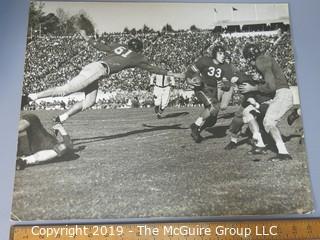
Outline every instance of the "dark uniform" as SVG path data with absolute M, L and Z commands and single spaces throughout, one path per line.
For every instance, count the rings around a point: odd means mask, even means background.
M 192 78 L 196 76 L 200 76 L 201 82 L 199 87 L 195 87 L 195 95 L 199 100 L 200 102 L 204 104 L 205 108 L 211 108 L 210 112 L 210 116 L 202 128 L 213 126 L 216 122 L 219 110 L 218 93 L 218 82 L 226 82 L 226 80 L 230 81 L 230 79 L 234 76 L 233 69 L 231 65 L 226 63 L 219 64 L 215 64 L 212 58 L 204 56 L 199 59 L 193 64 L 189 67 L 186 73 L 186 78 Z
M 40 120 L 36 115 L 32 114 L 25 114 L 21 116 L 21 119 L 28 121 L 30 125 L 25 132 L 20 133 L 18 139 L 18 147 L 17 156 L 26 156 L 31 155 L 42 150 L 47 150 L 52 149 L 57 152 L 58 156 L 61 156 L 65 152 L 66 148 L 71 151 L 72 147 L 72 144 L 69 136 L 63 136 L 63 141 L 61 142 L 58 141 L 57 138 L 52 135 L 45 129 Z M 62 146 L 63 143 L 66 146 Z
M 109 45 L 105 45 L 100 43 L 95 43 L 97 44 L 93 44 L 95 48 L 106 53 L 106 56 L 102 59 L 101 63 L 106 65 L 108 72 L 106 73 L 111 74 L 116 73 L 128 68 L 138 67 L 157 74 L 166 75 L 167 71 L 154 66 L 150 65 L 147 59 L 141 54 L 133 51 L 128 48 L 128 46 L 117 43 L 113 43 Z
M 243 120 L 243 114 L 242 114 L 245 107 L 246 107 L 250 104 L 247 100 L 251 98 L 255 99 L 256 102 L 260 104 L 260 110 L 259 108 L 260 114 L 256 117 L 258 117 L 258 123 L 260 124 L 267 110 L 268 106 L 268 104 L 264 104 L 264 102 L 266 102 L 270 100 L 274 97 L 274 93 L 263 93 L 256 91 L 255 92 L 251 92 L 243 94 L 243 98 L 242 100 L 241 107 L 235 113 L 235 115 L 231 123 L 229 128 L 229 132 L 234 135 L 237 135 L 240 131 L 244 123 Z M 264 83 L 260 81 L 251 80 L 249 76 L 241 72 L 239 72 L 238 77 L 239 75 L 239 79 L 237 82 L 238 86 L 244 83 L 248 83 L 252 85 L 260 85 Z

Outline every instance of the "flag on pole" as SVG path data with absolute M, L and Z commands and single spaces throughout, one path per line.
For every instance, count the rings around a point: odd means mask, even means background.
M 232 7 L 233 12 L 234 11 L 238 11 L 238 9 L 234 7 Z
M 214 8 L 214 15 L 213 13 L 214 18 L 214 22 L 217 22 L 217 18 L 218 12 L 216 8 Z

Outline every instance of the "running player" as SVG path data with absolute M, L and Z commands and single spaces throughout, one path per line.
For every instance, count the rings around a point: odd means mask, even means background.
M 169 102 L 171 86 L 172 88 L 175 84 L 175 79 L 171 76 L 162 75 L 156 74 L 152 74 L 150 77 L 150 87 L 153 87 L 153 91 L 155 110 L 158 119 L 162 118 L 161 117 L 161 115 L 167 106 Z M 166 69 L 166 65 L 163 61 L 160 65 L 163 69 Z
M 284 143 L 280 132 L 277 126 L 278 123 L 284 115 L 293 105 L 293 96 L 288 84 L 288 81 L 285 76 L 278 63 L 270 56 L 261 53 L 260 49 L 254 44 L 248 44 L 244 47 L 243 56 L 263 75 L 264 84 L 254 85 L 247 83 L 242 84 L 239 88 L 242 93 L 254 92 L 255 91 L 268 94 L 275 93 L 275 96 L 271 100 L 263 120 L 263 124 L 266 132 L 270 134 L 274 141 L 278 150 L 278 154 L 270 160 L 288 160 L 292 159 Z
M 98 80 L 102 78 L 121 71 L 125 69 L 137 67 L 154 73 L 172 76 L 176 75 L 163 69 L 151 65 L 149 62 L 141 53 L 143 49 L 143 43 L 137 39 L 132 39 L 125 45 L 117 43 L 113 43 L 109 45 L 101 44 L 103 43 L 94 42 L 87 36 L 84 30 L 80 30 L 80 35 L 90 44 L 100 51 L 104 52 L 107 55 L 100 61 L 91 63 L 85 66 L 78 75 L 65 84 L 65 85 L 52 88 L 36 93 L 29 94 L 30 100 L 35 100 L 47 97 L 62 96 L 66 96 L 76 92 L 83 91 L 85 94 L 85 99 L 75 104 L 66 112 L 56 118 L 56 122 L 62 123 L 72 116 L 91 107 L 95 104 L 98 91 Z
M 224 91 L 228 91 L 231 85 L 230 80 L 234 76 L 231 65 L 225 63 L 225 49 L 221 46 L 215 46 L 212 50 L 212 58 L 204 56 L 199 59 L 187 69 L 187 71 L 185 74 L 187 81 L 190 85 L 194 85 L 195 95 L 204 106 L 204 110 L 196 120 L 191 126 L 191 135 L 196 143 L 200 143 L 202 140 L 201 131 L 208 127 L 212 127 L 216 123 L 219 110 L 220 106 L 219 105 L 217 89 L 219 81 L 221 84 L 221 89 Z

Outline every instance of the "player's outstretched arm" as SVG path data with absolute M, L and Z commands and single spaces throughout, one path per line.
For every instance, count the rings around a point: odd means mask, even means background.
M 79 33 L 83 39 L 99 51 L 103 51 L 105 52 L 112 51 L 112 49 L 107 45 L 94 41 L 88 36 L 87 35 L 85 31 L 86 30 L 80 30 Z
M 151 64 L 147 63 L 142 63 L 136 66 L 138 67 L 145 70 L 150 72 L 153 73 L 163 75 L 168 75 L 169 72 L 167 70 L 160 68 L 156 66 L 152 66 Z
M 185 73 L 178 73 L 168 72 L 168 76 L 175 77 L 173 78 L 185 79 L 186 77 Z

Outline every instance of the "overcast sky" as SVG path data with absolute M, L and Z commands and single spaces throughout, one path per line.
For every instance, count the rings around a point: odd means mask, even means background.
M 233 21 L 233 22 L 261 20 L 272 20 L 289 17 L 288 8 L 288 4 L 227 4 L 205 3 L 133 3 L 83 2 L 45 2 L 44 12 L 48 12 L 56 13 L 56 8 L 61 8 L 72 15 L 84 10 L 89 16 L 99 33 L 104 32 L 117 32 L 121 31 L 126 27 L 140 29 L 144 24 L 156 30 L 160 30 L 167 22 L 175 29 L 187 29 L 193 24 L 200 28 L 204 29 L 213 28 L 217 22 Z M 234 8 L 238 10 L 231 10 Z

